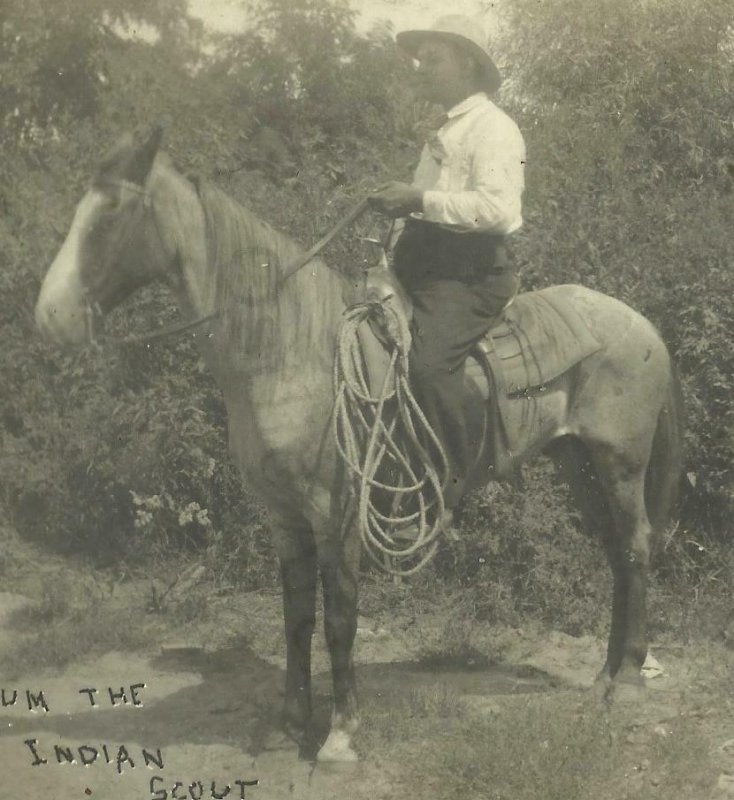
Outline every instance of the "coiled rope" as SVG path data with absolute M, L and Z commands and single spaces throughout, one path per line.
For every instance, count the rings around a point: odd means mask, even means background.
M 334 372 L 335 401 L 334 414 L 334 433 L 337 448 L 351 477 L 350 488 L 356 508 L 356 521 L 364 548 L 373 562 L 386 572 L 398 576 L 408 576 L 420 570 L 436 554 L 444 513 L 443 491 L 448 472 L 445 452 L 412 393 L 408 380 L 407 351 L 409 344 L 403 340 L 397 312 L 385 301 L 369 301 L 347 309 L 338 336 Z M 358 333 L 359 327 L 376 318 L 382 331 L 388 333 L 390 359 L 382 385 L 376 395 L 371 391 Z

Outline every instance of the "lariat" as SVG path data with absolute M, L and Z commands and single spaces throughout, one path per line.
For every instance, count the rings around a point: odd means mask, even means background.
M 397 312 L 385 301 L 372 300 L 347 308 L 338 335 L 334 372 L 335 401 L 334 430 L 336 446 L 351 479 L 349 486 L 356 513 L 356 523 L 365 550 L 372 561 L 383 571 L 399 576 L 412 575 L 429 562 L 437 551 L 444 513 L 443 493 L 448 473 L 448 462 L 442 446 L 411 391 L 408 376 L 407 337 L 403 334 Z M 388 341 L 389 362 L 379 389 L 370 387 L 359 337 L 359 327 L 376 321 Z

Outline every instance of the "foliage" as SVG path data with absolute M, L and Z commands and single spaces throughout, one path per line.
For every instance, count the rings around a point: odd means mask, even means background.
M 727 519 L 734 508 L 731 392 L 734 372 L 728 343 L 734 332 L 728 299 L 734 286 L 729 266 L 731 243 L 731 120 L 734 113 L 734 35 L 728 1 L 713 0 L 692 4 L 678 0 L 638 3 L 631 0 L 604 0 L 588 15 L 585 0 L 518 1 L 510 8 L 504 45 L 510 74 L 505 96 L 527 136 L 529 154 L 526 228 L 517 247 L 528 285 L 576 281 L 619 297 L 648 316 L 660 329 L 679 366 L 685 390 L 688 456 L 684 524 L 695 535 L 727 539 Z
M 354 13 L 345 0 L 254 0 L 251 5 L 252 25 L 247 32 L 224 40 L 225 62 L 232 75 L 239 102 L 252 108 L 260 123 L 273 127 L 297 146 L 301 134 L 319 133 L 322 145 L 356 144 L 356 138 L 363 144 L 377 137 L 384 140 L 395 133 L 395 120 L 390 101 L 393 92 L 385 89 L 406 69 L 386 35 L 377 31 L 369 38 L 358 37 L 354 28 Z
M 443 541 L 433 562 L 410 581 L 408 605 L 402 610 L 408 617 L 418 612 L 424 602 L 433 602 L 440 593 L 442 607 L 447 616 L 446 630 L 441 632 L 438 646 L 442 654 L 463 662 L 476 659 L 476 638 L 481 639 L 488 625 L 519 626 L 530 617 L 572 635 L 591 632 L 601 634 L 608 621 L 608 611 L 611 594 L 611 578 L 602 547 L 597 538 L 582 530 L 579 518 L 567 499 L 567 487 L 557 484 L 550 461 L 542 460 L 524 467 L 513 483 L 491 485 L 486 490 L 474 492 L 461 509 L 459 541 Z M 397 599 L 386 596 L 381 602 L 394 605 Z
M 185 14 L 184 0 L 67 0 L 52 4 L 6 0 L 0 9 L 0 144 L 6 157 L 0 163 L 0 329 L 0 506 L 20 532 L 65 552 L 83 552 L 100 564 L 157 562 L 173 551 L 203 557 L 221 584 L 258 586 L 275 579 L 263 512 L 241 487 L 226 451 L 222 401 L 188 340 L 166 341 L 152 346 L 60 353 L 38 341 L 31 316 L 38 288 L 97 160 L 122 129 L 166 123 L 166 147 L 180 169 L 212 179 L 268 221 L 311 244 L 369 189 L 386 178 L 407 178 L 417 155 L 416 125 L 426 109 L 409 99 L 409 65 L 395 53 L 388 26 L 359 37 L 347 3 L 324 0 L 251 0 L 247 5 L 257 25 L 244 34 L 211 36 Z M 715 592 L 730 586 L 732 571 L 720 571 L 733 507 L 732 361 L 731 186 L 734 50 L 728 0 L 602 1 L 590 15 L 587 0 L 516 0 L 505 12 L 503 38 L 495 43 L 508 77 L 500 101 L 520 123 L 528 144 L 526 224 L 515 245 L 526 288 L 572 280 L 610 293 L 639 309 L 657 323 L 679 364 L 687 402 L 687 461 L 682 525 L 666 549 L 660 581 Z M 516 623 L 526 613 L 576 632 L 595 626 L 605 581 L 599 546 L 582 536 L 560 490 L 550 489 L 544 466 L 526 472 L 525 487 L 498 487 L 474 497 L 464 514 L 464 535 L 414 587 L 435 581 L 466 594 L 479 618 Z M 145 291 L 109 320 L 112 333 L 139 332 L 176 317 L 166 290 Z M 355 237 L 378 232 L 379 223 L 366 218 L 326 252 L 329 261 L 356 272 L 366 259 Z M 144 39 L 128 36 L 137 25 L 149 33 Z
M 35 0 L 5 0 L 0 11 L 0 68 L 4 77 L 0 89 L 0 107 L 3 111 L 0 140 L 5 146 L 27 144 L 58 132 L 57 127 L 69 114 L 76 119 L 96 118 L 101 109 L 109 82 L 110 53 L 120 46 L 119 31 L 134 28 L 136 24 L 154 26 L 162 43 L 181 45 L 180 26 L 184 19 L 185 0 L 80 0 L 64 0 L 51 5 Z

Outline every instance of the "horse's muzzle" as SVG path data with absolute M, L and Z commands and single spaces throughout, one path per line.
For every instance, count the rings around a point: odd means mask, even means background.
M 36 325 L 44 339 L 57 345 L 80 346 L 92 340 L 93 325 L 89 317 L 89 312 L 82 306 L 71 308 L 67 305 L 60 306 L 47 302 L 41 297 L 36 305 L 35 316 Z

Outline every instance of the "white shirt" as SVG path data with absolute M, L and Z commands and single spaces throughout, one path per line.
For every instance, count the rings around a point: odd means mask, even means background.
M 467 98 L 447 112 L 448 120 L 425 145 L 412 184 L 423 191 L 423 214 L 416 215 L 428 221 L 453 225 L 469 230 L 508 234 L 522 226 L 521 198 L 524 187 L 525 144 L 517 125 L 482 92 Z

